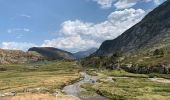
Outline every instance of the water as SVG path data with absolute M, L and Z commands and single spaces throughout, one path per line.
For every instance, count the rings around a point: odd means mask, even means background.
M 80 95 L 81 91 L 81 89 L 80 85 L 86 83 L 92 83 L 92 81 L 96 81 L 96 79 L 95 79 L 91 76 L 85 73 L 81 73 L 84 77 L 84 79 L 71 85 L 69 85 L 63 88 L 63 91 L 68 95 L 72 95 L 77 97 L 82 100 L 108 100 L 104 97 L 99 95 L 88 97 L 83 97 Z

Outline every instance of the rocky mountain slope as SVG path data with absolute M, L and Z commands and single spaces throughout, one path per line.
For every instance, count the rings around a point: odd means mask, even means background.
M 75 58 L 78 59 L 84 58 L 87 57 L 97 51 L 97 48 L 92 48 L 85 51 L 81 51 L 76 53 L 74 53 Z
M 43 59 L 43 57 L 39 54 L 35 52 L 26 52 L 19 50 L 8 50 L 0 49 L 0 64 L 8 64 L 21 63 L 32 62 L 37 61 Z
M 31 48 L 27 51 L 34 51 L 42 55 L 49 60 L 57 60 L 60 59 L 58 60 L 64 59 L 71 60 L 75 59 L 72 53 L 66 51 L 51 47 L 34 47 L 32 48 Z
M 120 51 L 127 53 L 132 52 L 150 50 L 155 50 L 156 48 L 160 48 L 164 46 L 166 46 L 170 44 L 170 0 L 168 0 L 165 2 L 145 16 L 143 20 L 135 25 L 131 28 L 126 31 L 121 35 L 117 38 L 113 40 L 108 40 L 102 43 L 102 44 L 98 50 L 93 54 L 96 55 L 110 55 L 115 52 Z

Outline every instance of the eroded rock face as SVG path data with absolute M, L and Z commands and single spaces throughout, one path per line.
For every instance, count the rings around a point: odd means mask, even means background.
M 43 58 L 41 55 L 35 52 L 26 52 L 18 50 L 8 50 L 0 49 L 0 64 L 5 64 L 20 63 L 30 62 L 33 61 L 37 61 Z M 3 70 L 2 68 L 1 70 Z
M 123 69 L 129 72 L 136 73 L 144 74 L 155 73 L 166 74 L 170 74 L 170 66 L 169 65 L 165 65 L 161 64 L 160 65 L 152 66 L 148 66 L 134 65 L 130 66 L 132 67 L 126 66 L 122 67 Z
M 113 40 L 108 40 L 102 43 L 102 44 L 99 49 L 94 55 L 110 55 L 115 52 L 120 51 L 127 53 L 128 52 L 135 52 L 141 50 L 156 48 L 162 46 L 170 44 L 170 1 L 168 0 L 167 1 L 151 12 L 140 22 L 131 28 L 129 29 L 117 38 Z

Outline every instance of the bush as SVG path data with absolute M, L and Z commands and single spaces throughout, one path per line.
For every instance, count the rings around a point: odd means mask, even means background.
M 6 71 L 8 69 L 4 68 L 0 68 L 0 71 Z
M 164 51 L 161 49 L 156 49 L 153 54 L 154 56 L 159 55 L 164 55 Z

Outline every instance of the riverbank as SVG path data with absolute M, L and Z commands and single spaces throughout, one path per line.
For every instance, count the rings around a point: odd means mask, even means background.
M 120 70 L 95 70 L 91 69 L 91 70 L 87 72 L 92 74 L 90 75 L 100 76 L 100 78 L 96 80 L 96 84 L 86 83 L 82 84 L 82 87 L 89 91 L 89 93 L 97 93 L 111 100 L 134 100 L 169 100 L 170 98 L 169 93 L 170 95 L 170 79 L 160 78 L 153 77 L 155 78 L 150 78 L 145 74 L 136 74 L 130 73 Z M 168 76 L 169 75 L 165 76 L 168 77 Z
M 99 78 L 101 77 L 99 77 L 91 76 L 84 72 L 83 72 L 80 74 L 84 77 L 83 80 L 82 80 L 71 85 L 69 85 L 63 88 L 63 92 L 64 92 L 69 95 L 73 95 L 73 96 L 77 97 L 82 100 L 107 100 L 105 97 L 101 96 L 100 95 L 95 93 L 92 95 L 86 95 L 86 96 L 81 93 L 88 91 L 84 89 L 80 86 L 83 84 L 87 83 L 96 84 L 96 80 Z

